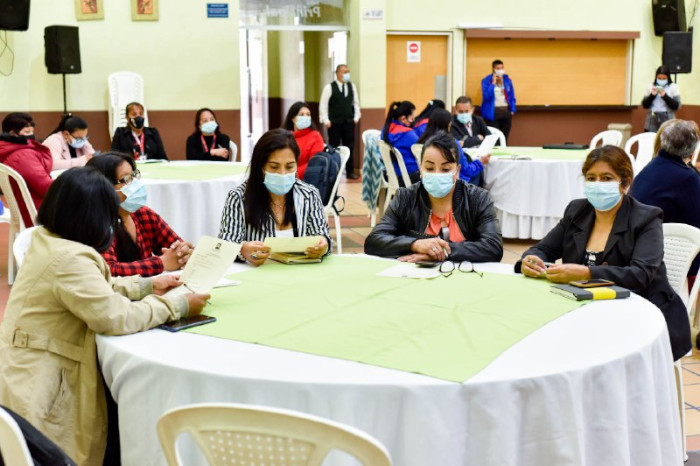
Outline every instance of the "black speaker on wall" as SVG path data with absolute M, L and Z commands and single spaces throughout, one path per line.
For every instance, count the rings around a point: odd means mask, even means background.
M 670 68 L 672 73 L 690 73 L 692 68 L 692 32 L 667 32 L 663 34 L 663 48 L 662 63 Z
M 30 0 L 0 0 L 0 30 L 12 30 L 23 31 L 28 29 L 29 22 Z
M 679 31 L 684 32 L 687 28 L 686 24 L 685 5 L 685 0 L 652 0 L 652 10 L 654 25 L 654 31 L 656 36 L 661 36 L 668 31 Z
M 68 26 L 49 26 L 45 28 L 44 40 L 45 38 L 45 64 L 50 74 L 74 74 L 81 73 L 81 64 L 78 27 Z

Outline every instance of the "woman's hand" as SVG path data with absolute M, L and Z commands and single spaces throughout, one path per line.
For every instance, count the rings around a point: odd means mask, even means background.
M 169 275 L 160 275 L 152 278 L 153 294 L 160 296 L 164 295 L 166 293 L 172 289 L 182 285 L 183 283 L 180 281 L 179 276 Z
M 414 241 L 411 245 L 411 251 L 415 253 L 427 255 L 431 261 L 439 261 L 441 262 L 446 260 L 451 252 L 449 243 L 440 238 L 431 238 L 427 239 L 421 239 Z
M 180 257 L 178 257 L 176 250 L 171 247 L 169 248 L 162 248 L 162 255 L 158 257 L 160 257 L 162 261 L 163 265 L 165 271 L 171 271 L 178 270 L 182 268 L 182 263 L 180 263 Z
M 491 154 L 486 154 L 488 155 L 483 156 L 479 159 L 484 166 L 488 164 L 490 160 L 491 156 Z
M 241 255 L 252 265 L 257 267 L 263 264 L 268 258 L 270 251 L 269 247 L 258 241 L 248 241 L 242 244 Z
M 658 92 L 661 97 L 664 97 L 666 94 L 666 92 L 664 88 L 663 88 L 659 91 Z
M 651 89 L 651 95 L 652 95 L 656 96 L 658 92 L 655 86 L 652 86 Z
M 210 154 L 213 156 L 221 157 L 227 159 L 228 157 L 228 150 L 224 148 L 211 149 Z
M 545 276 L 547 270 L 544 261 L 540 258 L 534 255 L 528 255 L 522 260 L 521 265 L 521 273 L 527 277 L 537 278 Z
M 414 263 L 421 262 L 431 262 L 434 260 L 426 254 L 413 253 L 405 256 L 398 257 L 398 260 L 402 262 Z
M 184 295 L 188 302 L 189 313 L 189 317 L 197 316 L 201 313 L 211 296 L 207 293 L 208 294 L 193 293 L 189 293 Z
M 314 246 L 307 248 L 306 253 L 308 257 L 313 259 L 320 258 L 325 255 L 328 250 L 328 243 L 326 238 L 321 238 L 321 240 Z
M 546 271 L 546 278 L 551 281 L 557 283 L 567 283 L 571 281 L 588 280 L 591 278 L 590 269 L 584 265 L 574 264 L 556 264 L 549 267 Z

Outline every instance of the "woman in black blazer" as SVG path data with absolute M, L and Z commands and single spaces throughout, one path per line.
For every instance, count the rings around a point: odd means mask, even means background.
M 126 114 L 127 126 L 116 129 L 112 139 L 111 149 L 115 151 L 124 152 L 134 156 L 134 160 L 145 159 L 161 159 L 168 160 L 162 140 L 156 128 L 144 126 L 144 107 L 139 103 L 133 102 L 126 105 Z
M 628 157 L 622 149 L 612 146 L 605 146 L 591 151 L 582 167 L 586 182 L 585 191 L 587 199 L 574 200 L 568 205 L 561 222 L 536 245 L 525 252 L 521 261 L 516 264 L 516 271 L 530 277 L 545 277 L 554 283 L 567 283 L 574 280 L 606 279 L 631 290 L 652 302 L 662 311 L 667 324 L 674 360 L 681 359 L 691 348 L 689 319 L 685 305 L 669 284 L 663 257 L 664 252 L 661 209 L 643 204 L 625 194 L 633 178 L 633 170 Z M 544 262 L 552 262 L 561 258 L 563 263 L 547 266 Z

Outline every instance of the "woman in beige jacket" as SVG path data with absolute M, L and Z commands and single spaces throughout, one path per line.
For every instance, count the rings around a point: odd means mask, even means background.
M 133 333 L 154 327 L 166 321 L 200 313 L 209 295 L 159 296 L 180 283 L 170 275 L 148 279 L 137 277 L 112 278 L 107 265 L 100 254 L 112 243 L 112 228 L 118 216 L 118 199 L 113 188 L 101 173 L 91 168 L 75 168 L 63 173 L 52 185 L 38 213 L 39 228 L 33 232 L 31 244 L 12 289 L 0 329 L 0 402 L 24 417 L 57 444 L 80 465 L 101 465 L 105 451 L 107 427 L 105 395 L 97 361 L 95 333 L 115 335 Z
M 53 131 L 51 135 L 44 140 L 42 144 L 50 149 L 53 160 L 53 165 L 52 170 L 59 170 L 83 166 L 93 155 L 95 151 L 88 140 L 88 126 L 85 120 L 77 116 L 70 114 L 65 114 L 61 120 L 57 128 Z

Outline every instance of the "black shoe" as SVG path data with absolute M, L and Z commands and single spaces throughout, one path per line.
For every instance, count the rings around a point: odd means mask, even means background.
M 355 180 L 360 179 L 360 176 L 354 172 L 352 173 L 347 174 L 347 179 L 351 180 Z

